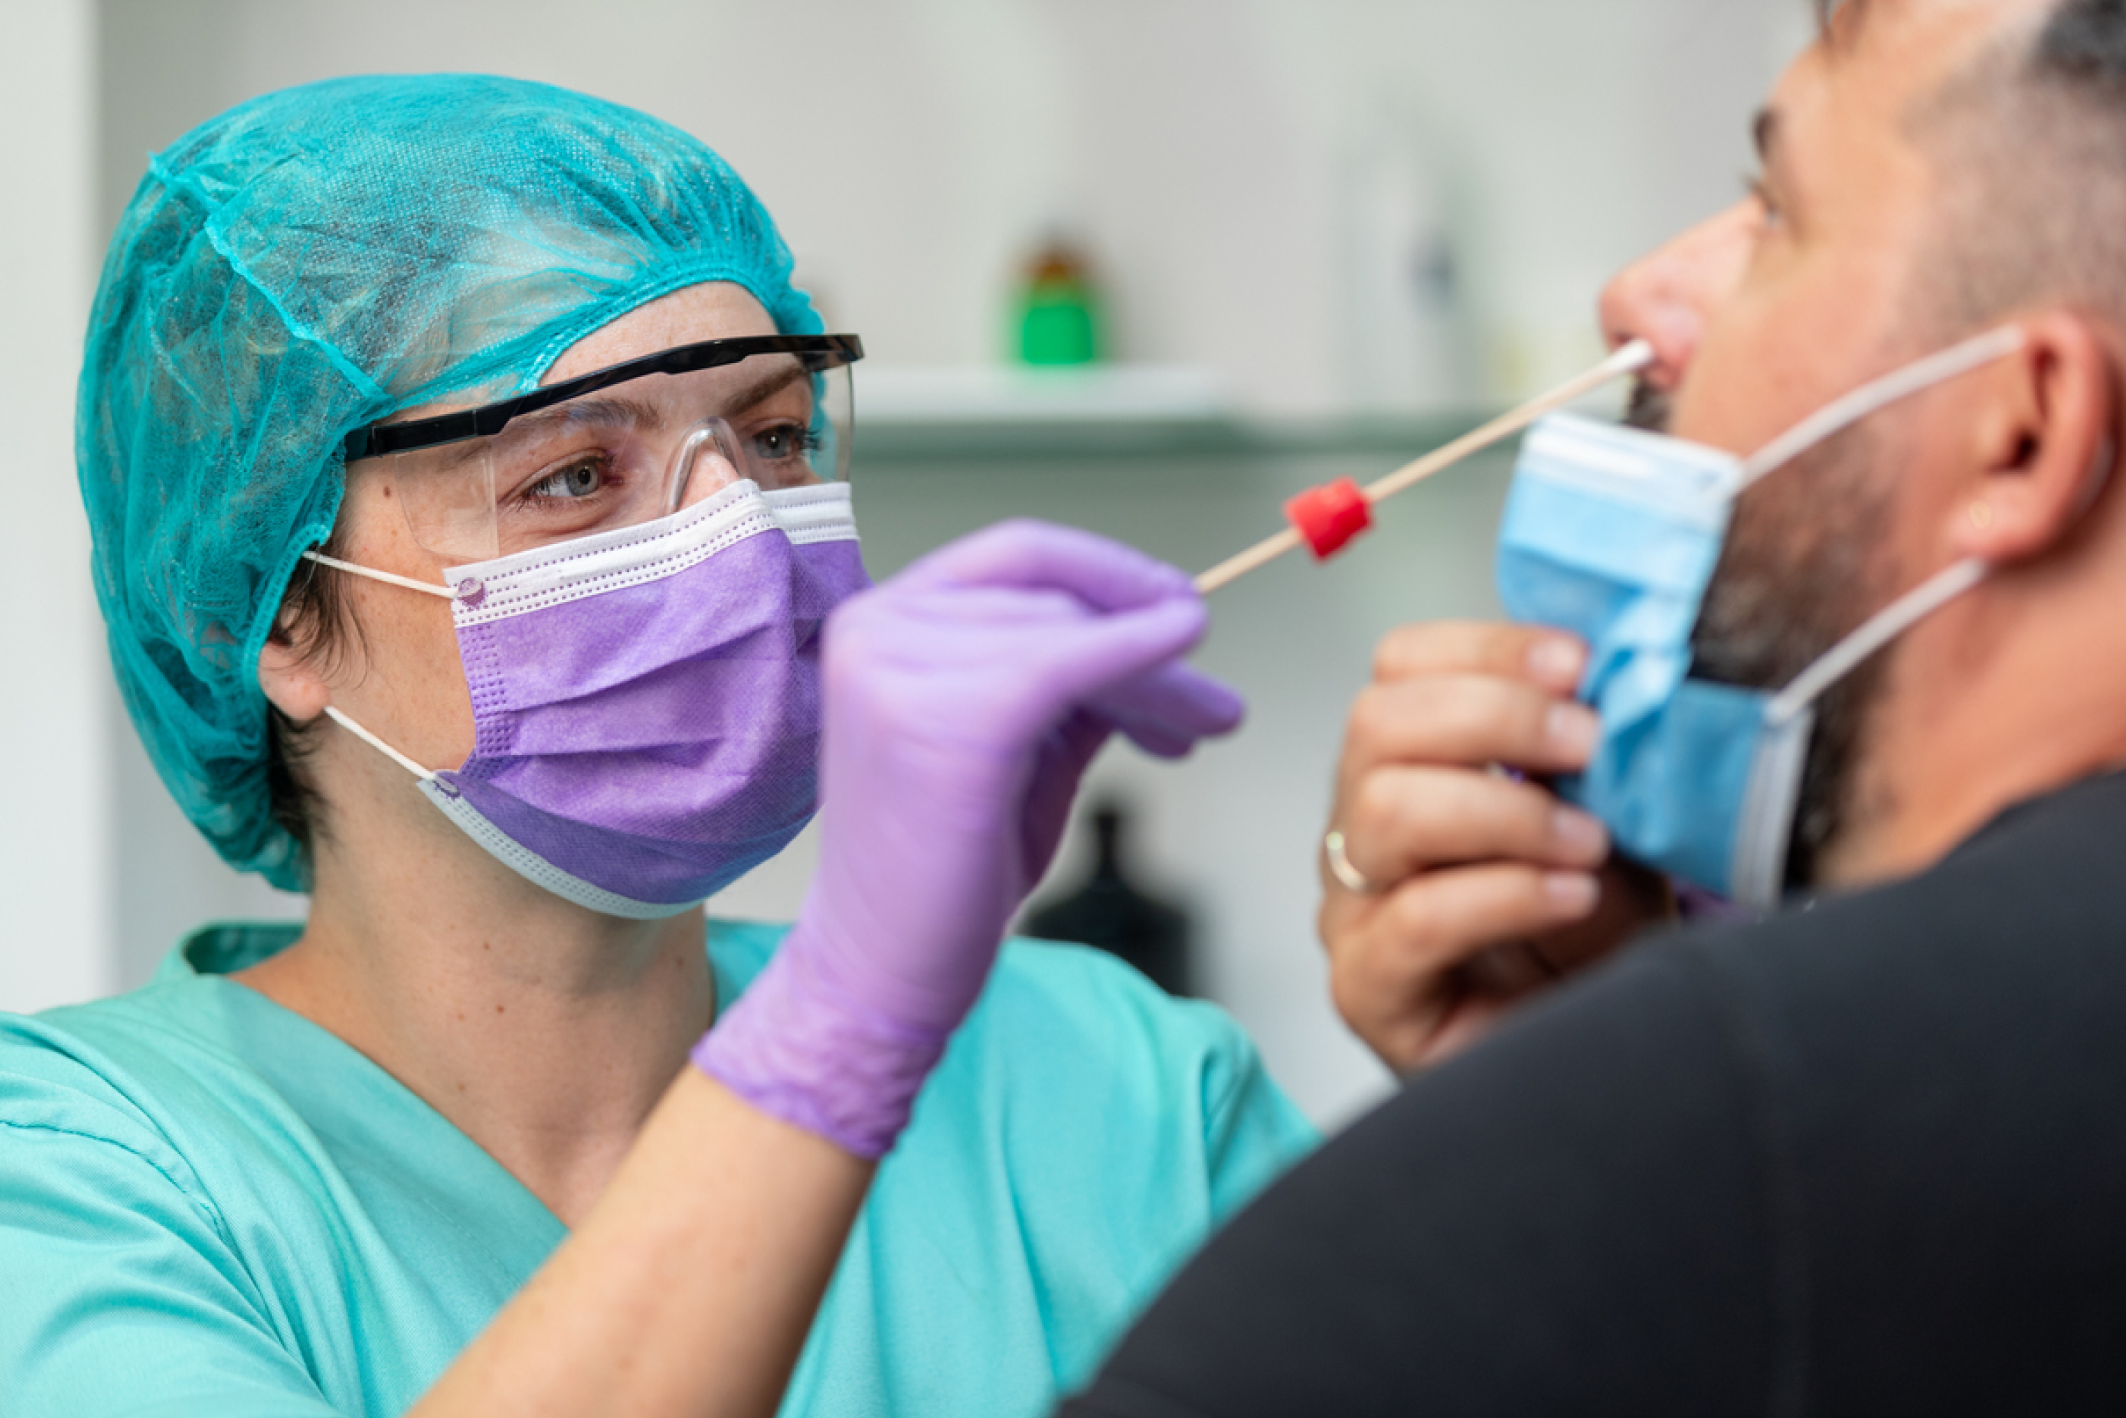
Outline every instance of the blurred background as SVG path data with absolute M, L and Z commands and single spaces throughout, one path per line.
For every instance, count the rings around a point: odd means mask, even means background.
M 568 85 L 642 108 L 695 132 L 732 161 L 774 211 L 832 328 L 862 334 L 855 475 L 869 566 L 883 576 L 946 539 L 1006 515 L 1034 515 L 1090 527 L 1197 570 L 1278 528 L 1284 498 L 1336 475 L 1368 479 L 1599 356 L 1592 304 L 1608 272 L 1739 194 L 1749 113 L 1809 30 L 1804 0 L 603 0 L 597 6 L 546 0 L 6 0 L 0 74 L 12 216 L 0 229 L 0 398 L 15 475 L 39 474 L 0 514 L 0 725 L 10 766 L 0 778 L 0 1009 L 28 1010 L 135 986 L 187 929 L 214 917 L 298 918 L 304 905 L 224 869 L 169 803 L 116 704 L 86 570 L 87 533 L 71 474 L 72 397 L 82 329 L 105 239 L 152 152 L 230 104 L 288 84 L 359 71 L 483 70 Z M 1253 718 L 1240 736 L 1173 767 L 1109 750 L 1092 795 L 1122 814 L 1121 866 L 1135 893 L 1165 908 L 1115 916 L 1113 884 L 1076 892 L 1097 864 L 1093 833 L 1076 832 L 1041 898 L 1059 920 L 1127 919 L 1187 940 L 1186 986 L 1233 1010 L 1306 1110 L 1333 1125 L 1379 1093 L 1387 1079 L 1333 1018 L 1313 926 L 1315 863 L 1343 715 L 1379 635 L 1403 620 L 1491 612 L 1489 544 L 1511 450 L 1458 469 L 1384 509 L 1379 529 L 1329 569 L 1292 558 L 1220 595 L 1201 663 L 1248 694 Z M 711 906 L 726 915 L 788 918 L 813 857 L 804 840 Z

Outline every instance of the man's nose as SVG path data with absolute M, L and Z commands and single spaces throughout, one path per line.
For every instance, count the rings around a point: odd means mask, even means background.
M 1641 338 L 1653 345 L 1657 358 L 1644 377 L 1655 389 L 1672 390 L 1680 383 L 1694 356 L 1710 314 L 1738 280 L 1748 257 L 1752 230 L 1758 218 L 1755 202 L 1747 200 L 1684 232 L 1619 273 L 1604 290 L 1599 308 L 1603 334 L 1613 348 Z

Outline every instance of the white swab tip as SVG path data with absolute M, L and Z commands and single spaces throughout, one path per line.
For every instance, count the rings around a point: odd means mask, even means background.
M 1637 373 L 1651 366 L 1657 357 L 1654 347 L 1645 339 L 1635 339 L 1617 349 L 1606 362 L 1606 367 L 1618 374 Z

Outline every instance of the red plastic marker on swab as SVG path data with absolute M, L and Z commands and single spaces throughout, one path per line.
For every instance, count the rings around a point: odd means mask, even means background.
M 1319 560 L 1326 561 L 1371 526 L 1370 504 L 1363 489 L 1348 477 L 1298 494 L 1284 505 L 1287 518 Z
M 1285 504 L 1290 527 L 1202 574 L 1194 582 L 1199 593 L 1208 595 L 1302 545 L 1310 546 L 1318 560 L 1328 560 L 1371 525 L 1371 506 L 1529 426 L 1541 417 L 1621 377 L 1641 371 L 1653 362 L 1656 353 L 1645 341 L 1635 341 L 1620 348 L 1597 367 L 1362 489 L 1348 478 L 1306 491 Z

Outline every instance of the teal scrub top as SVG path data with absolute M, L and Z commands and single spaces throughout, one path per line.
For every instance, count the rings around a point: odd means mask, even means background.
M 148 987 L 116 999 L 0 1021 L 0 1409 L 12 1417 L 395 1415 L 410 1406 L 561 1242 L 566 1228 L 502 1167 L 419 1098 L 338 1038 L 225 977 L 289 944 L 296 927 L 228 926 L 192 936 Z M 1085 949 L 1014 941 L 920 1099 L 910 1127 L 878 1172 L 793 1378 L 783 1414 L 1033 1415 L 1079 1384 L 1182 1256 L 1316 1140 L 1234 1023 L 1211 1005 L 1170 1000 L 1125 966 Z M 721 1005 L 735 999 L 771 955 L 782 928 L 717 922 L 707 938 Z

